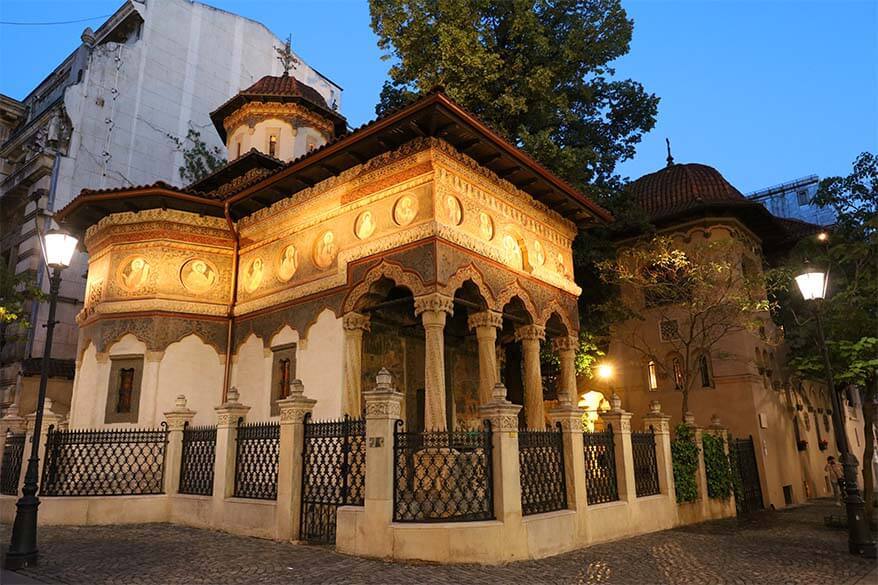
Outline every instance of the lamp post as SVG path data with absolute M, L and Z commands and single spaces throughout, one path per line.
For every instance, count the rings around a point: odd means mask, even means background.
M 36 564 L 38 558 L 37 539 L 37 520 L 39 500 L 36 494 L 38 490 L 39 447 L 54 329 L 57 299 L 61 281 L 61 272 L 70 265 L 78 240 L 65 232 L 58 230 L 50 230 L 44 237 L 45 260 L 48 267 L 52 269 L 50 280 L 48 319 L 46 325 L 46 336 L 41 367 L 41 374 L 30 454 L 21 496 L 17 503 L 10 545 L 5 560 L 6 568 L 14 570 Z
M 835 388 L 829 352 L 826 343 L 821 316 L 822 302 L 825 298 L 828 282 L 825 273 L 815 269 L 806 263 L 804 272 L 794 278 L 805 301 L 814 301 L 814 310 L 819 344 L 823 357 L 827 383 L 831 397 L 834 432 L 843 467 L 846 511 L 849 536 L 849 552 L 871 558 L 876 557 L 876 545 L 871 540 L 865 512 L 864 502 L 857 487 L 858 461 L 856 457 L 851 451 L 844 428 L 844 422 L 842 416 L 842 402 Z

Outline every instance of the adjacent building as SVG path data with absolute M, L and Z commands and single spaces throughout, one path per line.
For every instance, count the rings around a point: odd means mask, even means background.
M 84 189 L 112 189 L 162 181 L 170 186 L 184 184 L 180 171 L 186 149 L 192 146 L 190 131 L 198 132 L 208 147 L 225 149 L 224 140 L 211 129 L 210 111 L 266 75 L 279 74 L 285 67 L 276 57 L 284 43 L 260 23 L 190 0 L 128 1 L 97 29 L 83 31 L 80 45 L 22 101 L 0 95 L 0 262 L 16 273 L 32 272 L 43 289 L 49 286 L 41 258 L 39 234 L 47 229 L 50 217 Z M 27 315 L 34 326 L 25 332 L 12 327 L 0 333 L 0 410 L 17 400 L 22 415 L 33 410 L 42 356 L 46 306 L 35 302 Z M 49 394 L 59 412 L 69 409 L 78 334 L 75 315 L 82 310 L 87 267 L 84 255 L 64 274 L 52 358 Z M 328 106 L 336 122 L 343 119 L 335 113 L 341 106 L 341 88 L 289 52 L 289 82 L 300 79 Z M 259 140 L 271 140 L 271 123 L 267 135 L 251 128 L 237 139 L 237 148 L 249 150 Z M 303 150 L 311 146 L 315 136 L 302 134 Z
M 829 207 L 819 207 L 813 203 L 819 184 L 819 177 L 814 174 L 804 177 L 752 192 L 746 195 L 747 199 L 758 202 L 764 206 L 776 217 L 797 220 L 820 226 L 832 226 L 836 220 L 834 210 Z

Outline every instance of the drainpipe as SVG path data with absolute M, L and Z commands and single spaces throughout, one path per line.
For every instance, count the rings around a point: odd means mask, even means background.
M 240 237 L 236 227 L 230 216 L 230 205 L 227 200 L 224 207 L 224 215 L 228 226 L 234 240 L 232 266 L 231 293 L 228 308 L 228 318 L 226 348 L 225 363 L 221 403 L 226 403 L 231 377 L 231 366 L 235 321 L 234 309 L 237 297 L 238 267 L 238 261 L 240 242 Z

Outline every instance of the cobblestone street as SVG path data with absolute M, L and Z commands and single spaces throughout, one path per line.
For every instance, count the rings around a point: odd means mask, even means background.
M 105 584 L 334 583 L 471 583 L 672 584 L 803 584 L 832 583 L 836 585 L 875 582 L 874 562 L 850 556 L 846 551 L 846 532 L 822 526 L 823 515 L 841 511 L 830 503 L 822 502 L 791 510 L 758 514 L 749 519 L 714 522 L 599 545 L 551 558 L 496 567 L 466 565 L 448 566 L 393 563 L 342 556 L 326 548 L 292 545 L 168 525 L 144 525 L 104 527 L 47 527 L 41 529 L 41 565 L 25 572 L 25 577 L 47 583 Z M 9 526 L 0 526 L 3 550 L 8 544 Z

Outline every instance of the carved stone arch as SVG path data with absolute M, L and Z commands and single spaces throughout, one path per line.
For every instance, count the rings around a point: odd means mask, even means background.
M 242 347 L 248 343 L 251 337 L 258 339 L 265 347 L 265 343 L 262 336 L 258 335 L 255 331 L 251 331 L 246 335 L 238 340 L 234 347 L 233 357 L 236 358 L 239 354 Z
M 501 291 L 496 298 L 495 304 L 492 308 L 498 312 L 502 312 L 505 305 L 514 297 L 519 297 L 535 323 L 540 316 L 530 295 L 522 285 L 516 280 Z
M 311 318 L 306 321 L 300 330 L 290 325 L 293 330 L 298 332 L 300 341 L 307 341 L 311 329 L 325 312 L 329 312 L 336 319 L 342 318 L 332 308 L 327 306 L 318 311 L 313 312 Z
M 97 348 L 103 353 L 108 353 L 114 345 L 120 342 L 125 336 L 130 334 L 139 342 L 143 343 L 147 351 L 162 351 L 154 348 L 155 344 L 151 342 L 150 336 L 146 335 L 132 327 L 130 328 L 122 326 L 123 327 L 117 327 L 107 330 L 107 334 L 102 338 L 102 347 Z
M 216 345 L 216 343 L 195 331 L 189 331 L 177 335 L 173 337 L 170 337 L 164 340 L 163 346 L 160 351 L 164 352 L 173 344 L 182 342 L 185 339 L 189 337 L 194 337 L 205 345 L 214 349 L 219 356 L 225 356 L 225 350 Z
M 442 287 L 442 291 L 449 296 L 453 297 L 458 289 L 468 280 L 474 283 L 490 308 L 495 305 L 495 297 L 491 288 L 487 285 L 481 272 L 472 264 L 469 264 L 458 269 L 449 279 L 446 285 Z
M 92 339 L 91 335 L 83 336 L 80 344 L 77 349 L 76 358 L 77 364 L 81 362 L 85 353 L 89 347 L 93 346 L 96 352 L 99 351 L 98 344 Z
M 361 282 L 352 289 L 345 300 L 343 306 L 342 315 L 352 311 L 363 296 L 369 293 L 371 286 L 383 278 L 387 278 L 393 281 L 398 285 L 406 287 L 411 291 L 413 296 L 428 294 L 430 291 L 416 272 L 406 270 L 400 265 L 383 259 L 379 264 L 368 271 Z
M 557 314 L 560 319 L 567 330 L 567 335 L 575 335 L 578 331 L 578 327 L 574 327 L 568 313 L 556 299 L 552 299 L 543 309 L 539 319 L 538 323 L 545 327 L 553 314 Z

